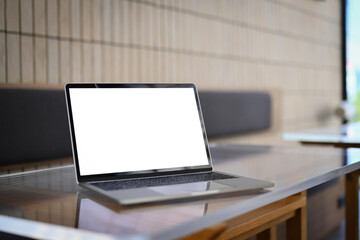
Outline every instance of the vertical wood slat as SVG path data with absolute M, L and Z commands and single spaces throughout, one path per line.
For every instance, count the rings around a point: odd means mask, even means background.
M 33 13 L 32 4 L 32 0 L 22 0 L 20 1 L 21 13 L 21 32 L 26 33 L 33 33 Z
M 82 59 L 81 55 L 82 53 L 81 48 L 81 44 L 78 42 L 72 42 L 71 45 L 71 59 L 72 57 L 71 67 L 72 81 L 77 82 L 81 82 L 82 80 L 82 73 L 81 75 L 82 64 L 81 59 Z
M 93 57 L 93 77 L 95 82 L 101 82 L 103 79 L 103 72 L 102 65 L 103 67 L 102 60 L 102 46 L 99 44 L 94 44 L 92 45 Z
M 165 10 L 161 10 L 160 13 L 160 34 L 160 46 L 164 47 L 165 49 L 169 49 L 168 40 L 168 16 L 169 12 Z M 161 76 L 161 81 L 165 81 L 165 82 L 169 81 L 169 63 L 167 58 L 169 54 L 165 51 L 160 53 L 161 58 L 160 56 Z
M 60 37 L 66 38 L 70 38 L 71 35 L 70 32 L 71 15 L 70 0 L 60 0 L 59 3 L 59 15 L 60 13 L 59 22 L 59 33 Z
M 108 82 L 113 82 L 114 80 L 113 78 L 114 74 L 114 55 L 113 57 L 114 50 L 112 46 L 108 46 L 106 44 L 103 48 L 103 81 Z
M 146 24 L 150 26 L 149 29 L 149 35 L 148 37 L 150 38 L 149 43 L 150 46 L 153 47 L 155 46 L 154 31 L 154 25 L 153 21 L 154 15 L 154 11 L 151 9 L 146 11 L 148 11 L 148 21 Z M 149 81 L 154 82 L 155 80 L 154 76 L 155 74 L 155 66 L 156 66 L 154 62 L 155 57 L 155 53 L 153 49 L 152 51 L 150 51 L 149 59 L 150 63 L 150 66 L 147 66 L 150 68 L 149 75 Z
M 45 0 L 33 0 L 33 4 L 34 8 L 33 7 L 34 19 L 34 33 L 44 35 L 46 34 L 46 4 Z
M 20 69 L 20 36 L 17 34 L 8 34 L 6 35 L 7 39 L 7 82 L 10 83 L 19 83 L 21 82 Z
M 119 48 L 120 64 L 119 68 L 120 74 L 119 82 L 120 81 L 124 82 L 128 82 L 130 81 L 129 74 L 130 69 L 129 56 L 129 49 L 127 48 Z
M 123 71 L 123 67 L 121 59 L 122 58 L 121 53 L 122 55 L 121 48 L 117 47 L 114 47 L 113 50 L 114 51 L 113 54 L 113 81 L 116 82 L 125 82 L 122 78 L 121 80 L 121 75 Z
M 59 42 L 58 40 L 48 39 L 48 53 L 47 57 L 48 65 L 48 82 L 51 84 L 58 84 L 59 82 Z
M 33 38 L 28 36 L 21 36 L 21 46 L 22 44 L 21 50 L 22 48 L 21 55 L 21 62 L 22 72 L 21 70 L 22 75 L 21 78 L 23 83 L 33 83 L 34 81 L 34 55 L 33 42 Z
M 153 40 L 152 40 L 154 48 L 155 47 L 159 47 L 160 45 L 160 18 L 159 14 L 160 10 L 156 8 L 152 11 L 152 28 L 153 36 L 152 34 Z M 157 51 L 155 52 L 154 50 L 152 58 L 153 66 L 153 80 L 155 81 L 159 81 L 160 79 L 160 74 L 161 70 L 160 63 L 159 52 Z
M 102 0 L 102 11 L 103 23 L 102 27 L 103 33 L 103 40 L 106 42 L 112 42 L 113 40 L 113 33 L 112 28 L 113 30 L 113 24 L 112 20 L 113 16 L 113 10 L 112 12 L 113 7 L 112 2 L 111 0 Z
M 103 4 L 102 11 L 103 23 L 102 27 L 103 33 L 103 40 L 108 43 L 114 42 L 113 41 L 113 34 L 112 30 L 113 28 L 113 24 L 112 20 L 113 17 L 111 9 L 113 8 L 111 0 L 103 0 L 102 3 Z M 109 81 L 111 82 L 115 80 L 113 78 L 114 74 L 113 49 L 110 45 L 105 45 L 103 49 L 103 67 L 104 71 L 103 72 L 103 81 Z
M 85 40 L 91 40 L 92 36 L 92 19 L 91 15 L 92 9 L 92 0 L 87 0 L 82 2 L 82 25 L 81 23 L 82 29 L 82 39 Z
M 128 7 L 129 15 L 128 13 L 129 19 L 129 35 L 130 43 L 134 44 L 138 44 L 137 41 L 137 35 L 138 27 L 136 13 L 136 8 L 137 4 L 134 2 L 128 2 Z M 137 67 L 139 63 L 137 57 L 138 57 L 136 48 L 129 48 L 129 60 L 130 66 L 129 77 L 130 81 L 138 81 L 138 71 Z
M 119 42 L 125 44 L 130 42 L 130 36 L 129 31 L 130 33 L 129 27 L 130 29 L 129 20 L 129 3 L 126 1 L 121 1 L 120 4 L 120 21 L 119 25 L 114 27 L 120 28 L 119 29 L 120 35 Z M 129 48 L 121 48 L 123 47 L 119 48 L 120 64 L 119 69 L 121 69 L 119 79 L 119 81 L 129 82 L 130 80 L 129 74 L 130 70 L 129 52 Z
M 63 84 L 71 81 L 71 70 L 70 66 L 71 62 L 70 53 L 70 42 L 68 41 L 60 41 L 60 67 L 61 65 L 60 74 L 60 82 L 63 83 Z
M 102 41 L 102 28 L 101 30 L 102 24 L 102 19 L 103 21 L 102 14 L 102 2 L 99 0 L 93 0 L 93 16 L 92 14 L 93 21 L 93 25 L 92 29 L 93 31 L 93 40 L 98 41 Z
M 5 30 L 5 1 L 7 0 L 0 0 L 0 30 Z
M 19 0 L 6 0 L 6 30 L 9 31 L 18 31 L 20 30 L 20 26 L 19 5 Z
M 81 12 L 81 5 L 80 0 L 71 0 L 71 6 L 70 4 L 71 13 L 71 17 L 70 15 L 71 21 L 71 37 L 74 39 L 80 39 L 81 33 L 81 18 L 80 20 Z
M 38 83 L 46 83 L 47 79 L 47 41 L 43 38 L 35 38 L 35 49 L 34 47 L 35 59 L 34 63 L 35 65 L 35 82 Z
M 57 6 L 58 1 L 56 0 L 47 0 L 47 34 L 51 36 L 58 36 L 58 4 Z
M 118 26 L 114 26 L 117 28 L 119 28 L 120 36 L 119 42 L 122 43 L 126 44 L 130 42 L 130 33 L 129 27 L 130 29 L 129 20 L 129 2 L 125 1 L 121 1 L 120 4 L 120 21 Z
M 93 77 L 92 56 L 92 45 L 88 43 L 83 43 L 83 81 L 87 82 L 91 82 L 93 81 Z
M 120 17 L 121 9 L 121 2 L 119 1 L 113 0 L 112 5 L 112 20 L 113 42 L 115 43 L 119 43 L 120 41 L 120 24 L 121 24 L 120 20 L 121 16 Z M 118 47 L 114 47 L 113 50 L 114 50 L 113 55 L 113 81 L 116 82 L 120 82 L 121 80 L 120 75 L 121 77 L 121 63 L 120 48 Z
M 5 41 L 6 43 L 5 37 L 6 39 L 6 35 L 4 33 L 0 33 L 0 83 L 6 83 L 6 50 L 7 52 Z
M 143 49 L 140 53 L 139 59 L 140 58 L 141 59 L 140 74 L 140 81 L 149 81 L 149 74 L 151 67 L 151 63 L 149 60 L 149 51 L 143 47 L 148 46 L 149 46 L 148 41 L 149 37 L 150 39 L 150 34 L 148 34 L 149 27 L 147 25 L 149 22 L 146 6 L 142 5 L 139 5 L 138 15 L 140 15 L 139 23 L 140 27 L 139 29 L 140 33 L 139 38 L 139 43 L 140 45 Z
M 113 0 L 112 5 L 112 10 L 111 8 L 112 14 L 112 28 L 111 30 L 113 34 L 113 40 L 115 43 L 119 43 L 120 41 L 120 28 L 121 20 L 120 22 L 121 15 L 120 17 L 121 9 L 121 1 Z

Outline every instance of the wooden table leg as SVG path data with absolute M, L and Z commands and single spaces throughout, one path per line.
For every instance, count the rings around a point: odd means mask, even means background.
M 288 231 L 291 232 L 288 239 L 306 239 L 306 191 L 304 192 L 298 193 L 278 201 L 226 221 L 227 225 L 228 225 L 226 230 L 222 232 L 218 239 L 224 240 L 235 239 L 247 239 L 256 236 L 256 239 L 273 240 L 277 239 L 277 225 L 286 221 L 288 227 Z
M 298 240 L 306 240 L 307 238 L 307 216 L 306 205 L 296 210 L 295 215 L 293 218 L 289 219 L 286 223 L 286 231 L 287 239 Z M 306 196 L 306 191 L 300 193 L 304 196 Z
M 358 198 L 359 190 L 359 177 L 360 171 L 356 171 L 350 173 L 346 175 L 346 184 L 345 188 L 346 194 L 346 207 L 345 211 L 346 229 L 346 239 L 349 240 L 354 240 L 359 239 L 359 216 L 358 212 L 359 208 L 359 196 Z
M 277 238 L 277 226 L 274 226 L 256 235 L 256 239 L 259 240 L 276 240 Z

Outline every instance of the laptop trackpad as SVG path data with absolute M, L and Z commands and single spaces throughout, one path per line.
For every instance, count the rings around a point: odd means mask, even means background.
M 213 192 L 214 190 L 218 190 L 223 188 L 230 187 L 223 184 L 219 184 L 212 181 L 207 181 L 205 182 L 197 182 L 184 184 L 180 184 L 161 186 L 142 188 L 123 190 L 119 190 L 111 191 L 112 195 L 116 194 L 119 199 L 139 198 L 139 197 L 143 198 L 150 197 L 165 195 L 177 195 L 190 194 L 200 192 Z
M 133 189 L 119 190 L 111 191 L 111 195 L 118 199 L 134 199 L 152 197 L 157 196 L 161 196 L 162 194 L 156 192 L 148 188 L 136 188 L 138 189 Z

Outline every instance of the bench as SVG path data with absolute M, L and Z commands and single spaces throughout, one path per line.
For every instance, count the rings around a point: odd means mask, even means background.
M 71 146 L 64 91 L 61 89 L 23 89 L 0 88 L 0 109 L 1 113 L 0 124 L 0 141 L 1 147 L 0 166 L 46 161 L 50 159 L 57 159 L 71 156 Z M 209 139 L 220 136 L 223 136 L 246 133 L 268 129 L 271 125 L 271 100 L 270 95 L 264 92 L 235 91 L 231 92 L 217 91 L 199 91 L 200 100 L 206 128 Z

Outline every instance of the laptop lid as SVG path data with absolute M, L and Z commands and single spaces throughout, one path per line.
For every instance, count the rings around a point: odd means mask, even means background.
M 84 182 L 128 178 L 134 178 L 158 175 L 166 175 L 181 173 L 212 171 L 212 165 L 197 91 L 194 84 L 142 84 L 104 83 L 68 83 L 65 88 L 74 160 L 78 182 Z

